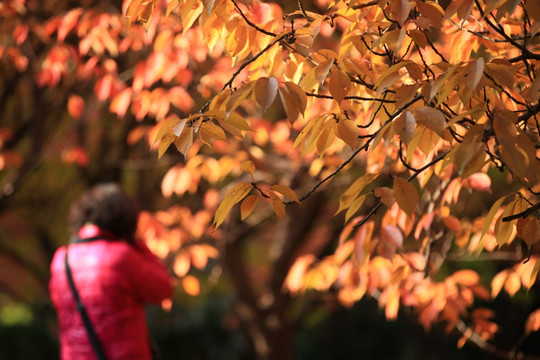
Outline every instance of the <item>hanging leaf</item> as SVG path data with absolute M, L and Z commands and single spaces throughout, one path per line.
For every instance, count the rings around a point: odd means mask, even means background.
M 367 173 L 355 181 L 340 198 L 340 202 L 338 210 L 337 209 L 336 214 L 340 212 L 345 209 L 349 208 L 356 198 L 360 196 L 361 192 L 365 187 L 367 185 L 375 178 L 375 174 Z
M 433 131 L 443 138 L 444 132 L 446 125 L 446 120 L 444 114 L 440 111 L 431 107 L 421 107 L 414 110 L 414 114 L 417 121 L 429 129 Z
M 274 211 L 281 221 L 284 218 L 286 213 L 284 204 L 281 200 L 273 191 L 269 191 L 268 194 L 270 198 L 272 209 L 273 207 Z
M 249 195 L 242 201 L 241 208 L 241 220 L 243 220 L 249 216 L 253 211 L 257 204 L 259 200 L 258 196 L 253 195 Z
M 329 81 L 329 90 L 334 99 L 339 103 L 342 101 L 349 91 L 351 87 L 351 82 L 348 75 L 344 72 L 335 66 L 333 66 L 332 74 Z
M 392 0 L 391 5 L 391 13 L 392 13 L 395 20 L 401 25 L 403 25 L 409 16 L 410 8 L 410 4 L 409 0 Z
M 300 200 L 296 194 L 292 189 L 287 186 L 279 184 L 275 184 L 277 185 L 272 185 L 271 188 L 272 189 L 280 193 L 298 203 L 301 204 Z
M 413 113 L 407 110 L 395 119 L 393 123 L 394 131 L 400 136 L 400 140 L 407 146 L 408 146 L 412 139 L 414 133 L 416 121 Z
M 254 89 L 255 98 L 264 110 L 267 110 L 273 102 L 276 96 L 278 88 L 278 83 L 276 79 L 272 77 L 262 77 L 255 82 Z
M 323 61 L 318 65 L 314 68 L 314 75 L 319 84 L 322 84 L 325 80 L 331 68 L 334 61 L 334 60 L 335 59 L 331 58 Z
M 217 210 L 215 215 L 213 224 L 214 228 L 218 228 L 222 223 L 234 205 L 239 202 L 247 196 L 253 187 L 250 183 L 244 183 L 240 183 L 229 189 L 224 198 L 220 204 Z
M 393 194 L 400 208 L 410 217 L 414 214 L 417 204 L 418 206 L 419 198 L 418 193 L 415 187 L 411 183 L 406 180 L 402 178 L 396 177 L 393 182 Z

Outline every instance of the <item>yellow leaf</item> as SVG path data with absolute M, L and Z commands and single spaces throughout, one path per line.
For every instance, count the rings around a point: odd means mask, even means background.
M 399 74 L 399 70 L 409 64 L 414 63 L 411 61 L 404 61 L 396 64 L 385 70 L 377 80 L 375 84 L 376 92 L 376 98 L 378 96 L 401 78 L 403 74 Z
M 527 220 L 523 226 L 521 236 L 528 246 L 531 246 L 540 241 L 540 221 L 535 217 L 530 216 L 525 220 Z
M 210 121 L 204 121 L 200 126 L 200 131 L 203 132 L 203 131 L 207 133 L 211 138 L 220 140 L 225 141 L 227 140 L 227 137 L 223 129 Z
M 231 95 L 231 93 L 229 89 L 225 89 L 222 91 L 213 98 L 209 105 L 209 110 L 225 110 L 225 106 L 227 103 Z
M 255 166 L 253 162 L 249 160 L 247 160 L 241 162 L 240 167 L 243 170 L 249 172 L 252 177 L 255 169 Z
M 536 279 L 540 269 L 540 259 L 537 259 L 534 267 L 532 271 L 529 280 L 529 284 L 526 286 L 530 289 L 533 286 L 536 281 Z
M 417 205 L 419 201 L 418 193 L 416 189 L 411 183 L 406 180 L 402 178 L 396 177 L 393 182 L 393 194 L 399 206 L 405 213 L 411 217 L 414 213 Z
M 314 72 L 315 78 L 318 82 L 318 83 L 322 84 L 325 80 L 327 76 L 334 61 L 334 58 L 330 58 L 323 61 L 318 65 L 314 68 Z
M 155 143 L 163 137 L 166 133 L 171 131 L 171 130 L 180 120 L 181 119 L 175 117 L 171 117 L 164 120 L 158 125 L 159 129 L 156 133 L 154 137 L 152 147 L 153 147 Z
M 178 151 L 183 154 L 184 158 L 187 158 L 187 154 L 189 150 L 193 144 L 193 133 L 194 135 L 193 127 L 187 127 L 189 128 L 184 128 L 183 132 L 181 133 L 179 137 L 174 140 L 175 146 L 176 146 Z
M 158 159 L 160 159 L 163 155 L 176 138 L 172 133 L 167 133 L 162 137 L 161 138 L 158 147 Z
M 329 89 L 330 93 L 338 103 L 342 103 L 341 102 L 347 94 L 351 87 L 351 82 L 348 75 L 346 73 L 334 66 L 332 72 L 329 82 Z
M 511 215 L 515 206 L 516 201 L 514 200 L 508 205 L 496 221 L 495 227 L 494 231 L 498 246 L 501 246 L 507 243 L 512 239 L 516 232 L 515 225 L 516 221 L 503 222 L 502 219 L 507 216 Z
M 270 198 L 272 209 L 273 207 L 274 211 L 278 217 L 282 220 L 285 216 L 286 210 L 285 212 L 285 207 L 283 203 L 279 197 L 273 192 L 269 190 L 268 194 Z
M 226 111 L 230 114 L 234 110 L 249 96 L 255 85 L 255 81 L 250 81 L 239 88 L 231 95 L 227 102 L 226 107 Z
M 256 206 L 259 200 L 258 196 L 253 195 L 249 195 L 242 201 L 241 208 L 241 220 L 243 220 L 251 214 Z
M 493 128 L 502 149 L 501 155 L 506 164 L 516 176 L 532 184 L 536 182 L 540 172 L 540 163 L 536 157 L 536 147 L 528 136 L 520 128 L 515 125 L 516 121 L 516 115 L 508 111 L 498 111 L 495 115 L 493 122 Z
M 273 77 L 262 77 L 255 81 L 254 90 L 255 98 L 259 104 L 263 107 L 264 110 L 268 109 L 273 102 L 276 96 L 278 88 L 278 84 L 277 80 Z
M 245 119 L 245 118 L 235 112 L 231 112 L 233 113 L 230 113 L 226 121 L 226 123 L 240 130 L 245 131 L 253 131 L 253 130 L 249 125 Z
M 375 174 L 367 173 L 355 181 L 340 198 L 339 208 L 336 212 L 336 214 L 347 208 L 349 208 L 356 198 L 360 196 L 362 191 L 365 187 L 367 185 L 375 178 Z
M 333 129 L 333 125 L 335 125 L 335 122 L 327 121 L 322 125 L 318 131 L 313 133 L 313 139 L 317 138 L 316 144 L 317 148 L 317 152 L 320 157 L 322 157 L 329 146 L 333 143 L 335 136 Z
M 301 203 L 298 197 L 294 191 L 289 187 L 284 185 L 278 184 L 274 185 L 273 184 L 270 188 L 280 193 L 298 203 L 301 204 Z
M 334 127 L 336 135 L 352 148 L 357 144 L 358 140 L 358 136 L 359 132 L 358 127 L 355 122 L 346 118 L 341 117 L 338 122 Z
M 365 201 L 366 195 L 362 195 L 356 198 L 355 198 L 348 208 L 345 215 L 345 222 L 346 222 L 358 211 Z
M 249 183 L 244 182 L 236 185 L 229 190 L 220 204 L 217 210 L 215 215 L 213 224 L 215 228 L 218 228 L 221 224 L 234 205 L 246 197 L 252 189 L 254 187 Z
M 491 294 L 492 298 L 496 298 L 502 289 L 505 282 L 508 276 L 508 270 L 503 270 L 494 276 L 491 282 L 491 289 L 492 287 Z
M 494 217 L 497 212 L 506 198 L 506 196 L 499 198 L 494 204 L 493 204 L 488 213 L 484 219 L 483 224 L 480 241 L 479 250 L 483 250 L 483 243 L 484 237 L 487 232 Z

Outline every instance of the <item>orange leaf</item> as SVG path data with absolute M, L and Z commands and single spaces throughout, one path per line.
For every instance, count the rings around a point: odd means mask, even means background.
M 253 195 L 249 195 L 242 201 L 241 208 L 241 220 L 243 220 L 251 214 L 256 206 L 259 200 L 258 196 Z
M 466 269 L 464 270 L 460 270 L 456 272 L 450 276 L 456 283 L 465 286 L 471 286 L 475 285 L 479 283 L 480 279 L 479 275 L 474 271 L 472 270 Z
M 191 275 L 188 275 L 182 279 L 182 285 L 187 294 L 192 296 L 196 296 L 200 294 L 200 284 L 199 280 L 195 277 Z
M 285 207 L 283 203 L 279 197 L 273 192 L 269 190 L 269 194 L 271 202 L 272 207 L 277 216 L 282 220 L 285 216 L 286 210 L 285 212 Z
M 525 333 L 528 334 L 532 332 L 538 331 L 540 328 L 540 309 L 536 310 L 530 314 L 526 322 L 525 329 Z
M 357 144 L 358 140 L 358 132 L 359 134 L 358 128 L 355 122 L 351 120 L 342 117 L 334 128 L 336 135 L 352 148 Z
M 395 197 L 394 197 L 392 189 L 391 189 L 387 187 L 379 187 L 374 190 L 374 195 L 380 198 L 380 200 L 385 206 L 390 207 L 395 201 Z
M 124 117 L 132 100 L 132 96 L 133 92 L 132 88 L 128 87 L 116 94 L 112 101 L 110 105 L 110 112 L 117 114 L 118 118 Z
M 347 94 L 351 87 L 351 82 L 348 75 L 346 73 L 334 66 L 332 72 L 329 82 L 329 89 L 330 93 L 338 103 L 342 103 L 341 102 Z
M 417 205 L 419 201 L 419 196 L 417 191 L 415 187 L 410 183 L 406 180 L 402 178 L 396 177 L 393 183 L 394 186 L 393 190 L 393 194 L 400 208 L 411 218 L 414 213 Z
M 521 287 L 521 281 L 518 274 L 514 272 L 511 272 L 508 276 L 504 284 L 504 288 L 507 293 L 511 296 L 514 296 Z
M 78 95 L 71 95 L 68 100 L 68 112 L 74 119 L 78 119 L 83 114 L 85 107 L 85 103 L 83 99 Z
M 409 0 L 393 0 L 391 3 L 391 12 L 393 15 L 395 20 L 402 26 L 409 16 L 410 8 L 410 4 Z

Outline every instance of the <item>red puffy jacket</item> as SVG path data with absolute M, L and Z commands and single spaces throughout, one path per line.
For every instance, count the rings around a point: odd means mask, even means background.
M 142 244 L 135 246 L 121 240 L 113 241 L 104 239 L 69 245 L 69 263 L 79 295 L 102 346 L 107 359 L 152 359 L 144 308 L 145 303 L 158 303 L 172 296 L 172 284 L 166 270 L 159 260 Z M 66 248 L 65 245 L 56 251 L 51 266 L 51 277 L 49 285 L 50 294 L 58 315 L 61 351 L 61 359 L 94 360 L 96 357 L 74 300 L 67 278 L 64 263 Z M 86 226 L 78 233 L 82 239 L 104 235 L 96 226 Z

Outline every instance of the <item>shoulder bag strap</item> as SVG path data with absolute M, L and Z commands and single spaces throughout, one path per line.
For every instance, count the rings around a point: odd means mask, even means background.
M 68 248 L 66 248 L 66 252 L 64 260 L 67 277 L 68 281 L 76 303 L 79 312 L 81 316 L 88 335 L 92 346 L 98 359 L 99 360 L 104 360 L 106 359 L 100 342 L 95 332 L 87 313 L 85 308 L 80 298 L 74 282 L 71 270 L 69 265 L 68 258 Z

